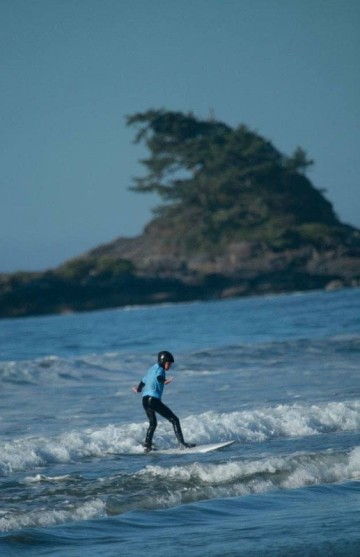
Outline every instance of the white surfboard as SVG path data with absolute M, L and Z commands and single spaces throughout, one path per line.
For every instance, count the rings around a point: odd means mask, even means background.
M 229 441 L 217 443 L 198 445 L 194 447 L 190 448 L 182 448 L 176 447 L 178 448 L 162 449 L 157 449 L 145 454 L 156 454 L 154 455 L 161 454 L 168 454 L 185 455 L 190 454 L 205 453 L 222 449 L 231 445 L 236 441 L 233 440 Z

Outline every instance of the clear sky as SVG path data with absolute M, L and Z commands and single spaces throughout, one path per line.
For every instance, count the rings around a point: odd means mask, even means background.
M 283 153 L 291 154 L 297 146 L 302 146 L 316 163 L 308 176 L 317 188 L 324 189 L 342 222 L 360 227 L 360 115 L 360 0 L 0 0 L 0 193 L 0 272 L 51 268 L 92 248 L 121 236 L 137 236 L 152 217 L 151 208 L 160 203 L 158 198 L 128 191 L 132 177 L 145 173 L 139 161 L 145 154 L 144 148 L 133 144 L 134 130 L 126 127 L 124 116 L 152 108 L 191 112 L 206 119 L 212 111 L 217 119 L 231 126 L 243 123 L 267 138 Z

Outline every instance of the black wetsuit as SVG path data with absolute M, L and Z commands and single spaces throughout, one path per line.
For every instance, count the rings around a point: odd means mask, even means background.
M 157 426 L 157 421 L 156 412 L 172 423 L 176 437 L 181 446 L 185 447 L 190 446 L 184 440 L 179 419 L 166 405 L 162 403 L 161 398 L 165 382 L 165 371 L 160 365 L 155 365 L 150 368 L 144 378 L 139 384 L 137 388 L 137 392 L 142 392 L 144 388 L 143 402 L 143 406 L 146 414 L 149 420 L 149 427 L 147 431 L 145 442 L 145 449 L 151 450 L 152 446 L 152 441 L 155 430 Z
M 148 396 L 143 396 L 143 406 L 146 414 L 149 420 L 149 427 L 147 431 L 145 443 L 145 448 L 151 449 L 153 437 L 157 424 L 156 412 L 172 423 L 176 437 L 181 445 L 186 446 L 183 436 L 179 419 L 160 399 Z

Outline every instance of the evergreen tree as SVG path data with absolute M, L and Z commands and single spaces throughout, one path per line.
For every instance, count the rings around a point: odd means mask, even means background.
M 336 219 L 331 205 L 303 174 L 312 163 L 302 148 L 297 148 L 291 158 L 281 154 L 271 143 L 244 125 L 233 128 L 212 119 L 203 121 L 198 119 L 191 113 L 187 114 L 162 110 L 151 110 L 132 115 L 127 118 L 128 125 L 137 127 L 135 143 L 144 142 L 151 155 L 142 162 L 148 171 L 144 177 L 136 178 L 131 189 L 137 192 L 157 192 L 164 202 L 154 212 L 170 230 L 176 230 L 176 240 L 193 249 L 206 248 L 245 237 L 261 238 L 267 235 L 285 236 L 293 226 L 310 222 L 335 223 Z

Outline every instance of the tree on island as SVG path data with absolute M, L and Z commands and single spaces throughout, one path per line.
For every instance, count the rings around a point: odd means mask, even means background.
M 300 146 L 291 156 L 286 156 L 277 150 L 272 143 L 243 125 L 233 128 L 214 119 L 200 120 L 189 114 L 159 110 L 150 110 L 127 117 L 128 125 L 136 127 L 135 142 L 144 142 L 149 152 L 148 158 L 142 161 L 146 169 L 145 177 L 135 179 L 132 189 L 139 193 L 154 192 L 160 196 L 161 203 L 142 234 L 133 238 L 117 238 L 46 272 L 6 274 L 0 275 L 0 317 L 14 317 L 89 310 L 122 306 L 207 299 L 360 285 L 360 231 L 338 221 L 331 205 L 311 183 L 306 174 L 312 162 Z
M 161 110 L 151 110 L 128 116 L 127 125 L 136 127 L 135 143 L 144 142 L 150 153 L 149 157 L 141 161 L 147 170 L 146 176 L 134 179 L 133 191 L 142 193 L 156 192 L 164 202 L 155 209 L 155 217 L 150 226 L 167 231 L 167 241 L 188 252 L 203 250 L 217 251 L 230 242 L 243 239 L 267 241 L 271 246 L 281 248 L 300 243 L 304 234 L 320 226 L 321 230 L 340 224 L 329 201 L 314 187 L 306 176 L 306 171 L 313 163 L 299 146 L 291 156 L 286 156 L 277 150 L 272 143 L 243 125 L 234 128 L 214 120 L 199 120 L 193 114 Z

